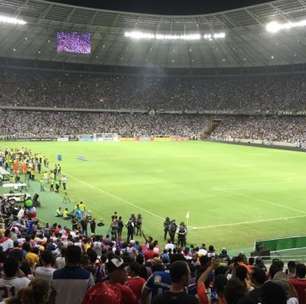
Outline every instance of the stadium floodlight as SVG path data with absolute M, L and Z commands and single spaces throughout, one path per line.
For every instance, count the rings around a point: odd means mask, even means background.
M 203 37 L 200 33 L 180 34 L 169 34 L 155 33 L 157 34 L 147 32 L 137 31 L 132 31 L 128 32 L 125 32 L 124 35 L 125 37 L 130 38 L 136 40 L 154 40 L 152 39 L 159 40 L 177 40 L 190 41 L 194 41 L 203 39 L 211 41 L 219 39 L 223 39 L 227 36 L 224 32 L 209 34 L 204 34 Z
M 130 32 L 125 32 L 124 35 L 125 37 L 137 40 L 144 39 L 166 40 L 200 40 L 201 38 L 201 34 L 197 33 L 191 34 L 158 34 L 160 33 L 155 34 L 146 32 L 138 31 L 132 31 Z
M 199 40 L 201 39 L 201 35 L 197 33 L 193 34 L 184 34 L 180 35 L 164 34 L 156 34 L 155 36 L 157 40 L 191 40 Z
M 10 24 L 17 25 L 25 25 L 27 22 L 21 19 L 7 16 L 3 15 L 0 15 L 0 23 Z
M 276 21 L 273 21 L 267 24 L 266 26 L 266 30 L 271 33 L 277 33 L 282 30 L 289 30 L 292 28 L 301 27 L 305 27 L 306 25 L 306 20 L 300 20 L 302 21 L 294 22 L 280 23 Z
M 219 32 L 221 33 L 217 33 L 213 34 L 213 38 L 216 39 L 224 39 L 226 36 L 227 35 L 223 32 Z
M 154 39 L 155 37 L 155 35 L 151 33 L 149 33 L 138 31 L 132 31 L 130 32 L 126 32 L 125 31 L 124 36 L 129 38 L 138 40 L 141 39 Z
M 227 35 L 223 32 L 219 32 L 221 33 L 208 34 L 204 34 L 203 37 L 206 41 L 207 40 L 211 41 L 219 39 L 224 39 L 226 36 Z

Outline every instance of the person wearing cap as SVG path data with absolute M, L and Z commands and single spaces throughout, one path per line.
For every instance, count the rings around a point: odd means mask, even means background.
M 100 303 L 115 304 L 138 304 L 139 302 L 131 288 L 125 284 L 128 278 L 126 269 L 125 268 L 126 266 L 123 260 L 118 256 L 110 256 L 106 262 L 106 267 L 108 274 L 108 280 L 104 282 L 96 284 L 95 286 L 89 289 L 84 299 L 83 304 L 96 304 Z

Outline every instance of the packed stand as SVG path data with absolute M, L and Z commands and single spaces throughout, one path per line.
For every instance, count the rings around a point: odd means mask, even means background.
M 210 139 L 246 139 L 265 140 L 277 142 L 296 143 L 306 142 L 306 122 L 304 117 L 300 117 L 284 116 L 280 117 L 236 116 L 230 117 L 223 117 L 222 121 L 214 131 L 210 135 Z
M 53 137 L 67 135 L 74 135 L 100 133 L 116 133 L 120 135 L 129 137 L 145 135 L 162 136 L 180 136 L 189 137 L 198 136 L 207 128 L 208 122 L 205 116 L 199 115 L 179 115 L 165 114 L 155 115 L 135 113 L 134 114 L 106 113 L 70 112 L 49 112 L 27 111 L 14 111 L 0 110 L 0 136 L 11 138 L 28 138 Z
M 235 138 L 242 139 L 252 139 L 297 144 L 306 142 L 306 122 L 303 117 L 293 116 L 241 116 L 237 115 L 231 116 L 220 115 L 209 116 L 205 115 L 155 114 L 155 115 L 136 113 L 132 114 L 126 113 L 98 113 L 78 112 L 18 111 L 0 110 L 0 138 L 4 139 L 25 138 L 54 138 L 67 135 L 75 137 L 82 134 L 107 133 L 116 133 L 123 137 L 154 136 L 177 136 L 196 139 L 201 138 L 206 132 L 210 130 L 211 122 L 216 118 L 219 122 L 218 126 L 209 135 L 210 139 L 226 140 Z
M 164 75 L 159 77 L 155 76 L 147 76 L 76 73 L 57 70 L 51 71 L 35 69 L 14 69 L 2 68 L 0 74 L 0 106 L 7 106 L 66 107 L 72 108 L 117 109 L 167 110 L 218 111 L 305 111 L 306 87 L 306 74 L 260 75 L 240 75 L 225 77 L 177 77 Z

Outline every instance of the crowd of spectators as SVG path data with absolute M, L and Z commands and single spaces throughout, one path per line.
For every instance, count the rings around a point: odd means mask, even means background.
M 306 142 L 306 121 L 304 117 L 292 116 L 241 116 L 237 115 L 231 116 L 221 115 L 217 116 L 213 116 L 189 114 L 154 114 L 154 115 L 138 113 L 105 113 L 75 112 L 31 111 L 0 110 L 0 137 L 13 139 L 16 138 L 54 138 L 67 135 L 75 137 L 82 134 L 116 133 L 121 136 L 126 137 L 149 136 L 177 136 L 198 139 L 210 131 L 212 120 L 217 119 L 219 123 L 209 136 L 210 139 L 218 139 L 222 140 L 233 139 L 250 139 L 297 144 Z
M 306 121 L 304 117 L 299 117 L 285 116 L 279 117 L 237 116 L 230 117 L 223 117 L 222 121 L 212 133 L 210 136 L 213 139 L 246 139 L 265 140 L 270 141 L 283 142 L 295 144 L 306 142 Z
M 140 215 L 131 217 L 128 222 L 134 220 L 143 239 L 139 236 L 136 241 L 129 233 L 129 227 L 121 232 L 103 236 L 92 232 L 89 236 L 80 226 L 65 227 L 55 223 L 42 225 L 37 216 L 40 212 L 32 212 L 33 206 L 16 202 L 14 199 L 0 197 L 0 301 L 5 304 L 142 304 L 303 304 L 306 300 L 306 267 L 303 263 L 291 261 L 286 265 L 279 259 L 274 259 L 268 267 L 260 257 L 247 257 L 243 254 L 231 257 L 226 249 L 218 250 L 212 245 L 208 247 L 204 244 L 197 246 L 182 241 L 179 228 L 176 236 L 172 236 L 170 226 L 176 222 L 166 217 L 164 224 L 165 237 L 170 236 L 166 245 L 162 246 L 153 238 L 142 233 L 142 220 Z M 20 161 L 35 160 L 47 167 L 48 163 L 43 157 L 33 155 L 28 149 L 6 150 L 0 164 L 4 166 L 10 158 L 14 172 L 14 161 L 18 157 Z M 112 232 L 114 222 L 122 218 L 116 211 L 109 221 Z M 35 169 L 39 174 L 39 168 L 36 164 Z
M 122 136 L 178 136 L 198 138 L 209 134 L 211 120 L 216 117 L 222 121 L 209 137 L 213 139 L 239 138 L 278 141 L 293 143 L 304 142 L 306 138 L 304 117 L 264 116 L 221 116 L 215 117 L 197 114 L 160 114 L 159 110 L 176 111 L 211 111 L 252 112 L 305 111 L 304 100 L 306 93 L 306 74 L 263 75 L 222 77 L 169 77 L 103 74 L 56 71 L 49 71 L 41 69 L 23 69 L 3 68 L 0 72 L 0 106 L 47 107 L 57 108 L 100 109 L 116 110 L 121 109 L 129 110 L 133 109 L 147 111 L 143 114 L 139 113 L 98 112 L 24 111 L 0 110 L 0 136 L 14 138 L 56 137 L 66 135 L 76 136 L 82 134 L 105 133 L 116 133 Z
M 14 69 L 5 68 L 0 71 L 0 105 L 5 106 L 69 107 L 76 108 L 115 109 L 170 110 L 187 110 L 200 111 L 204 110 L 247 111 L 305 111 L 306 85 L 306 74 L 265 75 L 249 76 L 245 75 L 228 77 L 169 77 L 121 75 L 92 74 L 57 71 Z
M 0 110 L 0 136 L 12 136 L 17 138 L 38 137 L 50 137 L 68 135 L 74 135 L 100 133 L 117 133 L 122 136 L 129 136 L 127 137 L 148 135 L 159 136 L 184 136 L 188 137 L 199 136 L 207 127 L 208 121 L 204 116 L 198 115 L 181 115 L 163 114 L 155 115 L 136 113 L 132 114 L 108 113 L 70 112 L 49 112 L 27 111 L 14 111 Z

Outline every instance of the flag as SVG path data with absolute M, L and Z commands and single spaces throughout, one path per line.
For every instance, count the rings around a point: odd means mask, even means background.
M 190 214 L 189 210 L 186 214 L 186 219 L 188 220 L 190 218 Z

